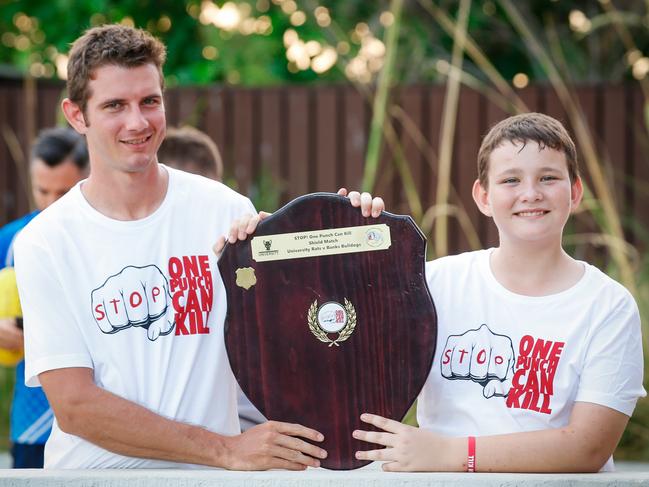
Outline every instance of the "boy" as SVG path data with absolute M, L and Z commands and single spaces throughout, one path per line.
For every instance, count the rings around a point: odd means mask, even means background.
M 478 178 L 473 185 L 473 197 L 481 212 L 494 219 L 500 236 L 499 247 L 438 259 L 427 264 L 427 280 L 437 308 L 439 325 L 436 357 L 418 403 L 418 429 L 368 413 L 360 418 L 385 432 L 354 431 L 354 438 L 381 445 L 387 448 L 357 452 L 357 459 L 384 460 L 384 471 L 405 471 L 593 472 L 613 469 L 611 457 L 639 397 L 646 395 L 642 386 L 643 362 L 639 312 L 629 291 L 589 264 L 572 259 L 562 248 L 562 233 L 567 220 L 580 203 L 583 194 L 574 143 L 561 123 L 546 115 L 531 113 L 511 117 L 495 125 L 483 140 L 478 156 Z

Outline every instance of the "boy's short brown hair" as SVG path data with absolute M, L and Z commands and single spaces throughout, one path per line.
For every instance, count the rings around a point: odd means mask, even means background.
M 216 143 L 205 133 L 191 126 L 185 126 L 181 128 L 170 127 L 166 130 L 166 135 L 157 153 L 159 162 L 175 168 L 202 175 L 221 182 L 223 171 L 223 162 Z
M 531 141 L 537 142 L 541 150 L 547 147 L 564 153 L 566 159 L 570 180 L 573 184 L 579 176 L 576 148 L 574 143 L 564 126 L 557 120 L 545 114 L 532 112 L 513 116 L 501 121 L 491 128 L 483 140 L 478 153 L 478 178 L 482 186 L 486 187 L 488 180 L 489 159 L 493 151 L 505 142 L 516 142 L 525 143 Z
M 152 64 L 157 67 L 160 75 L 161 88 L 165 88 L 162 70 L 166 57 L 166 50 L 163 44 L 146 31 L 117 24 L 112 24 L 89 29 L 72 44 L 67 65 L 67 89 L 69 99 L 80 107 L 84 115 L 87 106 L 87 102 L 91 95 L 88 85 L 93 75 L 94 70 L 105 65 L 115 65 L 128 68 L 137 67 L 147 64 Z

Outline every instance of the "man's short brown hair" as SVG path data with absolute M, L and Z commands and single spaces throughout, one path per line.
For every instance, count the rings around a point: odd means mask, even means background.
M 69 99 L 80 107 L 85 115 L 87 102 L 91 95 L 88 84 L 96 69 L 105 65 L 115 65 L 128 68 L 137 67 L 147 64 L 153 64 L 158 68 L 161 85 L 164 89 L 164 81 L 162 70 L 166 57 L 166 50 L 163 44 L 146 31 L 117 24 L 112 24 L 89 29 L 72 44 L 67 67 L 67 87 Z
M 491 128 L 483 140 L 478 153 L 478 179 L 483 187 L 487 187 L 488 179 L 489 159 L 493 151 L 505 142 L 518 142 L 524 144 L 531 141 L 538 143 L 540 149 L 550 148 L 564 153 L 571 182 L 575 182 L 579 176 L 576 148 L 574 143 L 564 126 L 557 120 L 547 115 L 533 112 L 513 116 L 501 121 Z
M 223 163 L 217 145 L 207 134 L 193 127 L 186 126 L 181 128 L 168 128 L 164 139 L 158 151 L 158 161 L 175 168 L 202 175 L 220 181 L 223 173 Z

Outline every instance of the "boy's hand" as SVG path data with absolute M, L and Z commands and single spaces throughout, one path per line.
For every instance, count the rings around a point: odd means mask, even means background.
M 346 188 L 340 188 L 337 193 L 338 195 L 347 196 L 354 207 L 360 207 L 363 216 L 367 217 L 371 216 L 375 218 L 379 216 L 381 212 L 386 208 L 383 200 L 381 197 L 376 197 L 372 198 L 371 194 L 366 192 L 360 193 L 357 191 L 348 192 Z
M 238 240 L 244 240 L 255 231 L 260 221 L 271 215 L 271 213 L 261 211 L 256 215 L 248 214 L 234 221 L 231 225 L 228 235 L 224 237 L 219 237 L 213 248 L 214 254 L 219 255 L 225 246 L 226 240 L 230 243 L 234 243 Z M 354 191 L 348 193 L 346 188 L 340 188 L 337 193 L 342 196 L 348 196 L 353 207 L 360 207 L 364 217 L 378 217 L 386 207 L 381 197 L 373 197 L 368 192 L 361 193 Z
M 362 460 L 383 461 L 382 469 L 386 471 L 462 471 L 462 464 L 457 462 L 458 454 L 461 459 L 462 451 L 466 457 L 466 438 L 448 438 L 429 431 L 403 424 L 399 422 L 376 415 L 366 413 L 361 415 L 361 420 L 383 430 L 382 432 L 355 430 L 352 435 L 356 439 L 384 446 L 385 448 L 366 451 L 356 451 L 356 458 Z
M 320 460 L 327 457 L 326 451 L 299 438 L 303 438 L 313 441 L 320 442 L 325 438 L 322 434 L 315 430 L 297 424 L 269 421 L 252 428 L 237 436 L 226 438 L 226 446 L 228 453 L 225 463 L 225 467 L 232 470 L 265 470 L 278 468 L 292 470 L 303 470 L 307 467 L 320 467 Z

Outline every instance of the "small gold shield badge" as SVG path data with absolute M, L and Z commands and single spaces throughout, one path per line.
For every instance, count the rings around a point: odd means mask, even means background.
M 236 284 L 241 287 L 247 290 L 256 284 L 257 281 L 254 268 L 250 267 L 244 267 L 236 270 Z

